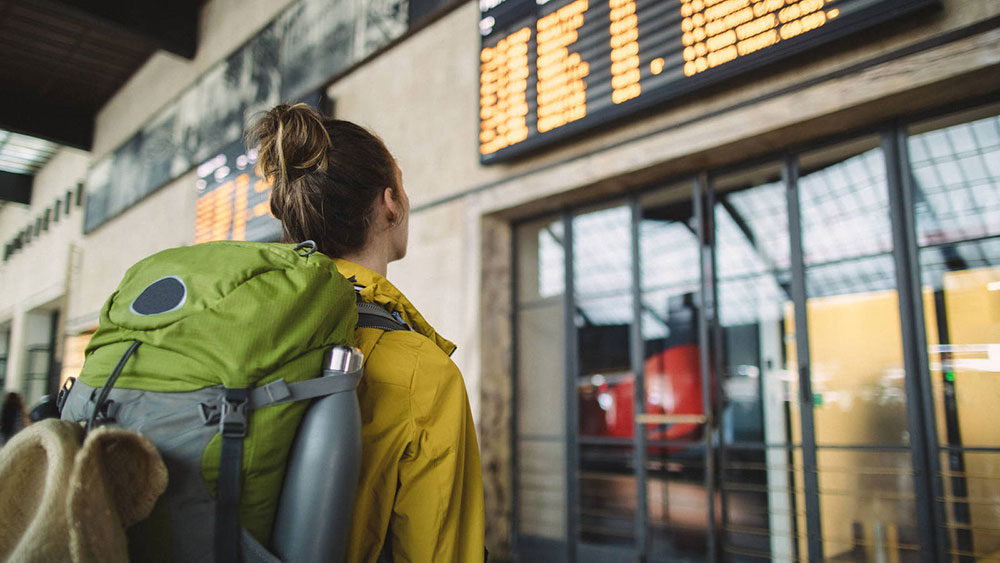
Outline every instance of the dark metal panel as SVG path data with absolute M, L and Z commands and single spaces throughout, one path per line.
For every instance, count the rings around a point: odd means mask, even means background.
M 640 226 L 642 219 L 642 209 L 638 196 L 632 196 L 629 201 L 631 209 L 631 244 L 632 266 L 631 272 L 632 306 L 632 324 L 630 328 L 630 348 L 631 366 L 634 376 L 633 412 L 637 416 L 645 413 L 645 348 L 642 333 L 642 315 L 641 272 Z M 641 556 L 647 553 L 649 547 L 648 532 L 647 479 L 646 450 L 647 445 L 646 426 L 633 419 L 634 435 L 634 463 L 637 488 L 637 500 L 635 526 L 636 550 Z
M 933 485 L 933 474 L 928 472 L 933 454 L 928 439 L 934 435 L 927 433 L 924 418 L 934 416 L 933 404 L 929 410 L 921 401 L 932 394 L 930 387 L 923 384 L 929 380 L 925 375 L 926 361 L 921 361 L 921 349 L 926 359 L 926 340 L 923 328 L 922 299 L 913 210 L 912 185 L 907 190 L 904 178 L 910 174 L 903 127 L 897 126 L 883 132 L 881 145 L 885 158 L 893 240 L 893 253 L 895 264 L 903 347 L 908 425 L 911 447 L 911 460 L 914 473 L 913 485 L 916 502 L 916 518 L 919 531 L 922 561 L 929 563 L 944 560 L 945 556 L 934 522 L 935 511 L 939 517 L 943 517 Z M 936 428 L 932 422 L 930 428 Z
M 110 26 L 128 34 L 144 40 L 166 51 L 188 59 L 193 59 L 197 49 L 197 35 L 201 2 L 194 0 L 177 0 L 167 3 L 137 2 L 133 0 L 31 0 L 35 4 L 45 6 L 57 11 L 84 19 L 95 24 Z
M 518 400 L 520 371 L 519 364 L 518 327 L 520 294 L 518 258 L 520 249 L 518 242 L 518 225 L 511 225 L 511 252 L 510 256 L 511 286 L 510 324 L 511 330 L 511 412 L 510 427 L 511 469 L 511 511 L 510 542 L 513 560 L 518 561 L 520 552 L 520 532 L 519 507 L 520 499 L 519 440 L 518 417 L 520 405 Z
M 92 108 L 67 106 L 65 101 L 41 95 L 22 95 L 9 91 L 0 91 L 0 128 L 88 151 L 91 149 L 94 129 L 94 113 Z
M 562 213 L 562 221 L 564 229 L 564 291 L 563 312 L 566 347 L 565 368 L 564 374 L 566 394 L 565 401 L 566 423 L 566 481 L 567 497 L 566 504 L 567 560 L 573 562 L 577 560 L 577 547 L 579 540 L 579 486 L 578 482 L 579 456 L 577 440 L 577 420 L 576 381 L 578 373 L 578 346 L 575 319 L 575 298 L 573 242 L 573 214 L 569 211 Z
M 798 162 L 795 156 L 787 155 L 784 160 L 782 174 L 785 185 L 788 210 L 792 269 L 792 290 L 795 313 L 796 344 L 799 378 L 803 466 L 806 512 L 806 528 L 809 561 L 823 561 L 823 553 L 818 480 L 818 469 L 815 437 L 813 405 L 806 305 L 806 286 L 798 187 Z
M 7 201 L 25 204 L 31 204 L 32 187 L 34 176 L 30 175 L 12 173 L 4 171 L 0 171 L 0 201 Z
M 701 279 L 699 286 L 700 303 L 698 309 L 699 356 L 701 367 L 703 408 L 707 420 L 703 429 L 705 474 L 704 475 L 707 500 L 707 562 L 719 562 L 718 537 L 715 514 L 715 472 L 713 436 L 714 420 L 710 390 L 713 378 L 709 345 L 710 333 L 706 310 L 707 306 L 715 306 L 711 302 L 711 288 L 706 288 L 706 280 L 711 280 L 711 249 L 707 233 L 709 223 L 706 210 L 707 174 L 702 172 L 695 178 L 693 195 L 696 226 L 699 243 L 699 256 Z
M 708 429 L 713 433 L 716 450 L 716 469 L 714 477 L 720 496 L 720 519 L 721 525 L 718 530 L 718 540 L 720 558 L 724 559 L 726 540 L 726 531 L 729 520 L 726 490 L 723 486 L 723 470 L 728 465 L 727 458 L 726 445 L 722 437 L 721 423 L 724 404 L 722 380 L 724 362 L 722 329 L 719 311 L 717 248 L 716 243 L 715 205 L 716 201 L 711 177 L 707 177 L 705 214 L 706 218 L 705 243 L 709 253 L 710 278 L 708 278 L 710 302 L 711 306 L 706 308 L 707 319 L 710 323 L 710 341 L 704 344 L 709 347 L 713 371 L 711 394 L 713 411 L 709 417 L 711 425 Z M 731 214 L 735 222 L 742 220 L 742 216 Z M 741 228 L 748 228 L 745 222 Z

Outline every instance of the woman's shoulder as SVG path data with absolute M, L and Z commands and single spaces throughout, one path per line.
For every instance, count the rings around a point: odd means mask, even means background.
M 430 384 L 435 386 L 455 379 L 461 380 L 461 373 L 446 353 L 425 335 L 411 331 L 392 331 L 384 332 L 374 329 L 359 329 L 358 335 L 362 349 L 368 348 L 364 345 L 366 339 L 377 339 L 372 345 L 366 365 L 364 377 L 372 382 L 406 387 L 412 389 Z

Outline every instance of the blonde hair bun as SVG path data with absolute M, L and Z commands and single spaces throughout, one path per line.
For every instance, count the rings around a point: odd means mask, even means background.
M 331 140 L 321 116 L 307 104 L 299 103 L 293 105 L 281 104 L 268 111 L 247 133 L 247 145 L 258 147 L 258 166 L 262 175 L 266 178 L 283 184 L 293 180 L 303 172 L 315 169 L 326 170 L 328 163 L 327 154 L 331 147 Z

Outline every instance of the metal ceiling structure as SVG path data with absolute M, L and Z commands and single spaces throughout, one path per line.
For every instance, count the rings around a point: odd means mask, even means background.
M 909 137 L 908 145 L 914 185 L 916 226 L 921 253 L 923 283 L 939 288 L 947 271 L 1000 266 L 994 259 L 1000 246 L 1000 117 L 993 116 Z M 808 296 L 813 298 L 896 290 L 885 162 L 881 148 L 875 148 L 802 175 L 799 186 Z M 791 258 L 784 183 L 774 182 L 720 196 L 725 203 L 715 207 L 720 314 L 723 326 L 749 324 L 766 314 L 783 315 L 784 311 L 767 306 L 792 301 L 787 289 L 790 278 Z M 580 311 L 593 325 L 626 325 L 631 320 L 631 213 L 627 204 L 574 215 L 574 284 Z M 700 277 L 696 235 L 682 220 L 657 217 L 644 217 L 639 227 L 642 289 L 644 297 L 643 336 L 650 339 L 664 336 L 668 295 L 697 291 Z M 562 223 L 557 219 L 538 233 L 538 289 L 542 300 L 564 292 L 564 259 Z
M 0 179 L 0 199 L 17 200 L 4 195 L 22 184 L 24 179 L 11 176 L 33 173 L 54 150 L 54 145 L 64 145 L 87 150 L 91 148 L 96 114 L 157 49 L 192 60 L 196 51 L 200 9 L 206 0 L 175 0 L 171 2 L 156 2 L 149 0 L 0 0 L 0 137 L 12 141 L 0 143 L 0 170 L 7 172 Z M 29 142 L 19 144 L 38 145 L 38 153 L 8 150 L 19 138 L 13 133 L 49 141 L 45 145 Z M 7 166 L 6 160 L 21 160 L 22 166 Z

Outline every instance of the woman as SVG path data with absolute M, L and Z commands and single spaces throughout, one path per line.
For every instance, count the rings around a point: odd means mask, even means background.
M 319 250 L 333 259 L 339 271 L 354 283 L 364 301 L 380 305 L 413 328 L 414 332 L 357 329 L 357 344 L 366 354 L 365 374 L 357 390 L 362 416 L 363 458 L 347 561 L 372 562 L 385 547 L 396 561 L 431 562 L 483 561 L 484 523 L 482 480 L 477 441 L 462 375 L 449 357 L 456 347 L 435 332 L 417 310 L 385 277 L 388 263 L 403 258 L 407 251 L 409 203 L 397 164 L 381 140 L 362 127 L 346 121 L 324 118 L 304 104 L 277 106 L 260 119 L 248 133 L 249 145 L 258 147 L 258 165 L 263 176 L 272 180 L 271 210 L 283 225 L 283 242 L 316 241 Z

